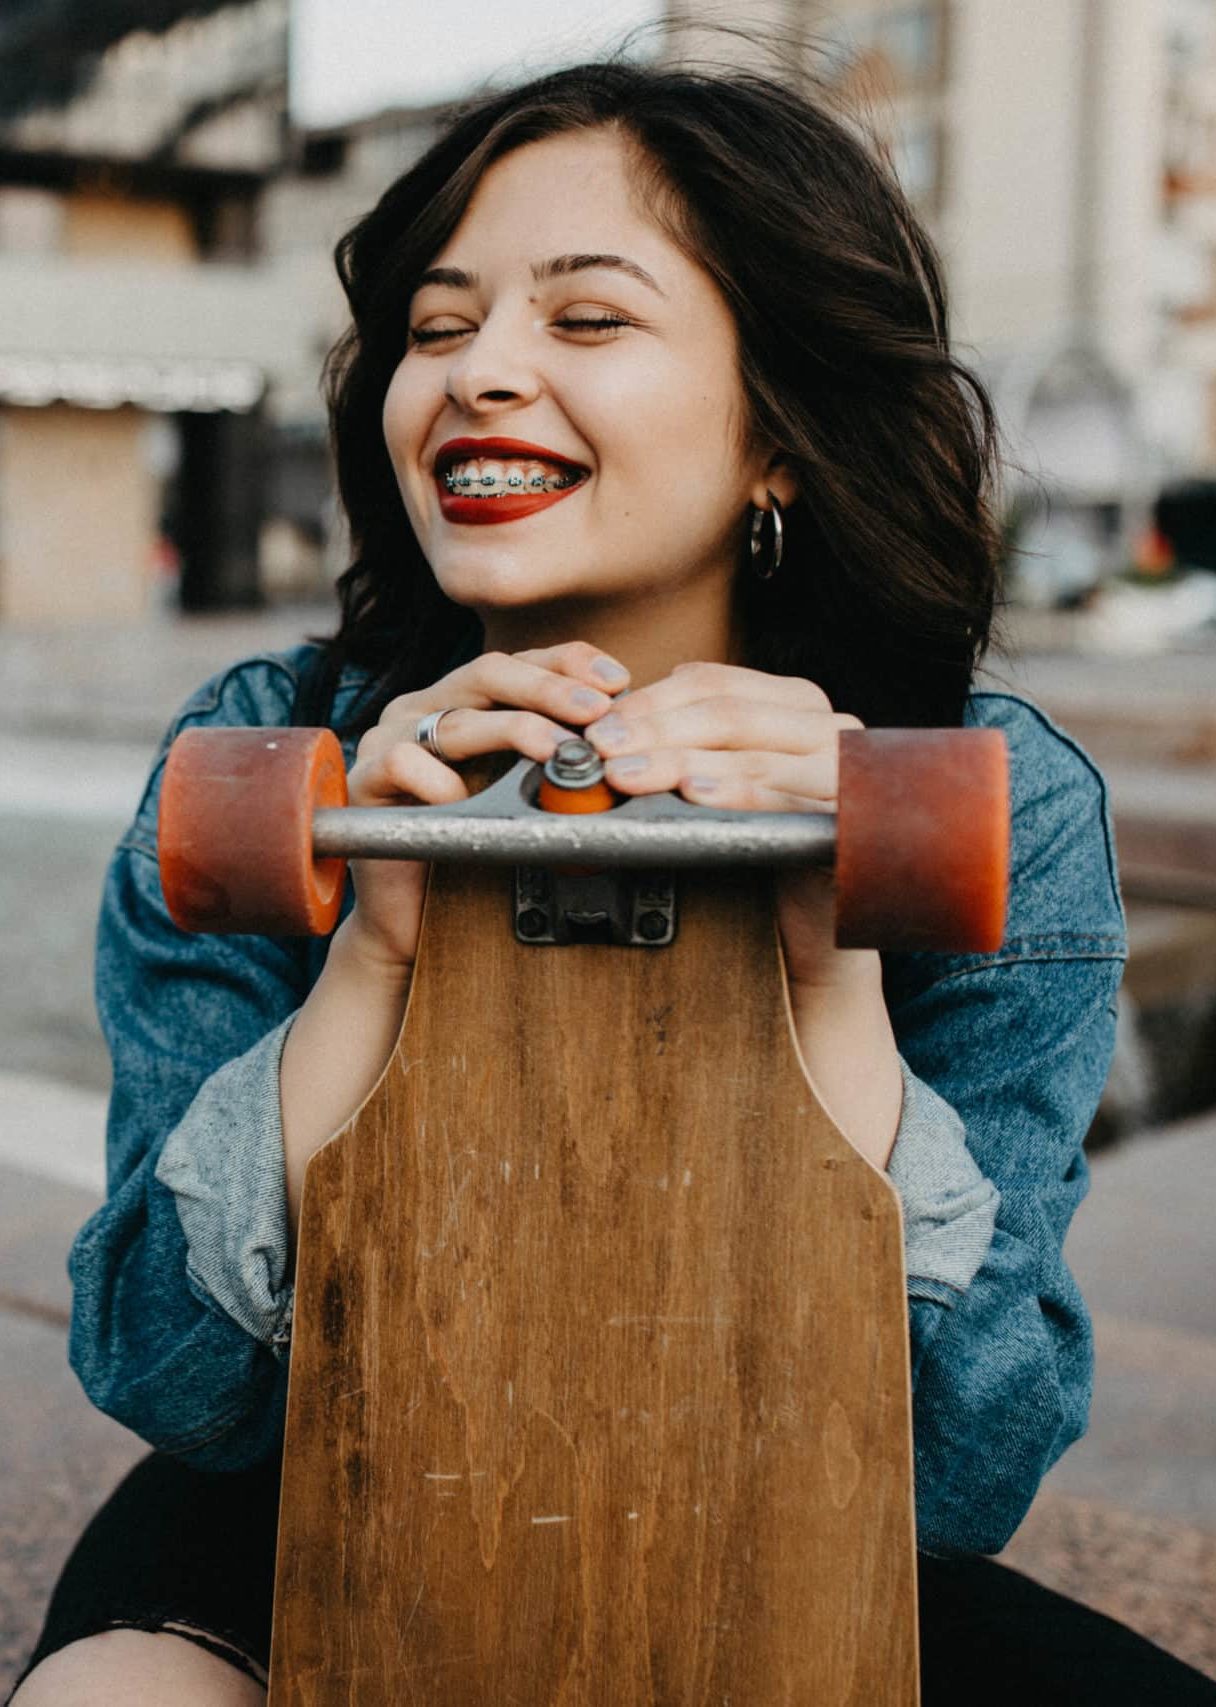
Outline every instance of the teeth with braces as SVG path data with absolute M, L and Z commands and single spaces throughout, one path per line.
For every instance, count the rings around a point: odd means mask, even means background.
M 556 474 L 547 471 L 546 466 L 538 463 L 518 463 L 505 466 L 500 462 L 471 461 L 454 465 L 443 477 L 447 490 L 454 495 L 476 498 L 487 498 L 519 494 L 529 491 L 538 492 L 563 490 L 581 482 L 582 472 L 573 469 Z

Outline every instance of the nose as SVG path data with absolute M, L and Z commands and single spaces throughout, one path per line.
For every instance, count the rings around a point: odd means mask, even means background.
M 505 317 L 491 314 L 479 329 L 454 352 L 448 367 L 445 388 L 447 397 L 468 415 L 492 414 L 506 406 L 522 406 L 534 400 L 540 391 L 540 381 L 534 365 L 527 360 L 523 348 L 523 328 L 509 326 Z

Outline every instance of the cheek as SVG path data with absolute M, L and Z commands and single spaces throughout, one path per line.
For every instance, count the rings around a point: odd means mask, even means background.
M 747 500 L 747 477 L 734 436 L 734 393 L 710 374 L 654 400 L 649 446 L 642 447 L 647 466 L 639 472 L 638 499 L 645 493 L 645 508 L 656 535 L 688 562 L 714 560 L 734 555 Z
M 421 445 L 425 418 L 424 401 L 414 375 L 404 362 L 396 370 L 386 393 L 382 413 L 382 429 L 385 442 L 399 477 L 406 477 L 411 464 L 415 462 Z
M 566 390 L 567 412 L 589 443 L 594 444 L 604 473 L 618 469 L 641 487 L 660 486 L 670 490 L 673 481 L 700 483 L 704 478 L 718 484 L 739 460 L 733 437 L 736 397 L 729 379 L 685 361 L 649 361 L 620 366 L 598 378 L 594 390 L 586 386 Z

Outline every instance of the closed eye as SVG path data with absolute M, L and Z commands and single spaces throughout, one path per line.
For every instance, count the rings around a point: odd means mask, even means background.
M 562 317 L 551 323 L 566 330 L 599 332 L 618 329 L 634 324 L 629 318 L 617 314 L 594 318 Z M 410 338 L 414 344 L 432 344 L 439 341 L 462 336 L 475 329 L 467 327 L 442 329 L 411 329 Z
M 553 323 L 566 329 L 585 330 L 606 330 L 623 328 L 634 323 L 625 316 L 611 314 L 597 318 L 563 317 Z

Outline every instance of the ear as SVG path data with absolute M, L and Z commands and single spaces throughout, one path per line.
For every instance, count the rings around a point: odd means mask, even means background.
M 799 497 L 799 484 L 796 474 L 782 452 L 776 452 L 769 457 L 765 471 L 754 484 L 750 496 L 752 505 L 759 510 L 770 508 L 768 493 L 772 493 L 784 510 Z

